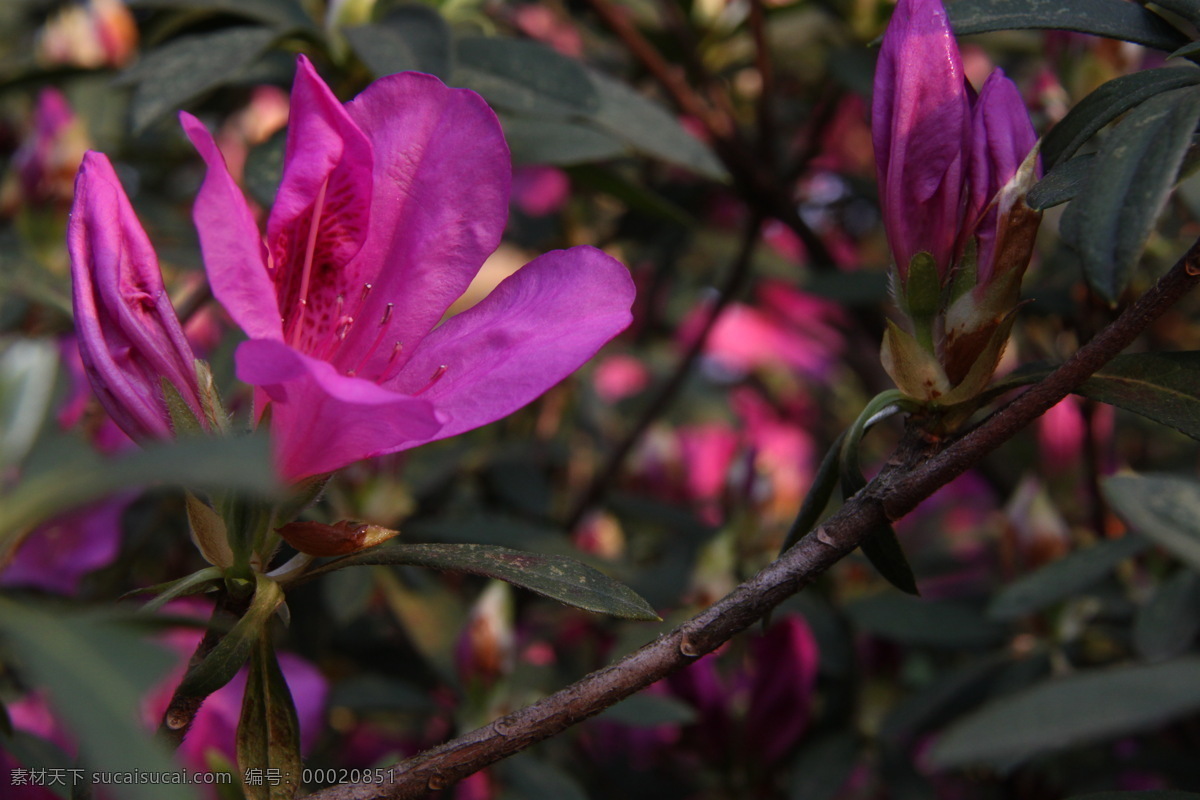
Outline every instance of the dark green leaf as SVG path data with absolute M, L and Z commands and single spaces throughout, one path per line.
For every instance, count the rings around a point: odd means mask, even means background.
M 366 565 L 410 565 L 495 578 L 569 605 L 591 611 L 630 619 L 658 621 L 659 617 L 647 603 L 629 588 L 594 569 L 569 558 L 521 551 L 495 546 L 464 544 L 388 544 L 331 562 L 308 572 L 313 575 L 349 566 Z
M 1200 485 L 1193 480 L 1161 475 L 1117 475 L 1103 481 L 1103 493 L 1115 510 L 1134 530 L 1169 550 L 1195 570 L 1200 571 Z
M 506 789 L 501 800 L 545 800 L 549 798 L 556 800 L 588 800 L 588 795 L 574 778 L 561 768 L 551 763 L 524 753 L 501 762 L 499 769 L 506 785 Z
M 860 758 L 861 743 L 855 733 L 843 732 L 830 735 L 813 742 L 806 741 L 794 765 L 791 783 L 788 789 L 788 800 L 830 800 L 842 796 L 841 789 L 846 782 Z
M 1200 575 L 1189 569 L 1181 569 L 1160 585 L 1154 595 L 1140 608 L 1134 624 L 1133 639 L 1138 652 L 1146 661 L 1161 661 L 1183 654 L 1190 646 L 1200 628 Z
M 540 117 L 560 118 L 593 113 L 599 108 L 600 98 L 597 89 L 580 63 L 536 42 L 495 37 L 466 37 L 457 41 L 455 49 L 456 63 L 450 80 L 453 85 L 465 86 L 478 92 L 490 103 L 502 109 Z
M 278 770 L 281 779 L 277 782 L 267 780 L 260 784 L 244 782 L 243 787 L 249 800 L 292 800 L 299 786 L 303 764 L 300 754 L 299 728 L 297 715 L 290 691 L 278 664 L 273 648 L 265 636 L 257 640 L 251 656 L 237 734 L 237 761 L 240 769 Z
M 633 727 L 643 728 L 669 724 L 686 725 L 695 721 L 697 717 L 696 709 L 682 700 L 666 695 L 639 693 L 631 696 L 615 705 L 611 706 L 596 718 Z
M 323 580 L 321 589 L 325 606 L 334 623 L 344 626 L 360 616 L 367 608 L 370 600 L 375 591 L 375 583 L 370 576 L 353 571 L 335 571 Z
M 801 507 L 781 547 L 781 554 L 789 549 L 812 530 L 824 512 L 837 486 L 840 469 L 840 456 L 846 435 L 843 431 L 835 440 L 823 458 L 802 503 Z
M 1157 15 L 1135 4 L 1119 0 L 1056 0 L 1050 3 L 1043 0 L 959 0 L 946 5 L 955 33 L 961 35 L 1013 29 L 1046 29 L 1069 30 L 1133 42 L 1162 50 L 1172 51 L 1186 43 L 1186 37 Z
M 150 444 L 145 449 L 113 460 L 100 457 L 86 444 L 72 439 L 58 442 L 46 448 L 46 465 L 39 471 L 30 466 L 25 480 L 0 497 L 0 553 L 27 530 L 53 516 L 92 501 L 123 488 L 148 484 L 184 485 L 194 488 L 227 488 L 248 494 L 268 495 L 277 490 L 267 439 L 263 436 L 249 436 L 233 439 L 192 439 L 179 442 Z
M 1080 254 L 1088 282 L 1104 297 L 1114 303 L 1127 284 L 1156 219 L 1175 182 L 1177 173 L 1200 117 L 1200 89 L 1189 87 L 1156 95 L 1129 113 L 1106 139 L 1096 159 L 1096 165 L 1079 196 L 1068 207 L 1061 220 L 1062 237 Z
M 892 526 L 887 524 L 870 531 L 861 544 L 861 550 L 880 575 L 897 588 L 911 595 L 920 595 L 914 575 Z
M 957 648 L 987 648 L 1003 641 L 1007 633 L 1006 627 L 989 620 L 976 608 L 959 602 L 925 600 L 907 595 L 899 595 L 889 592 L 881 592 L 848 604 L 845 610 L 857 628 L 880 637 L 910 645 Z
M 1155 0 L 1155 5 L 1179 15 L 1179 16 L 1196 24 L 1200 24 L 1200 0 Z
M 206 696 L 227 684 L 247 661 L 256 643 L 265 637 L 265 627 L 283 600 L 283 594 L 278 584 L 262 575 L 257 573 L 255 594 L 248 610 L 224 636 L 200 663 L 188 670 L 178 689 L 181 694 Z
M 1026 202 L 1032 209 L 1040 211 L 1072 200 L 1079 192 L 1094 166 L 1095 154 L 1086 154 L 1069 160 L 1055 167 L 1039 181 L 1027 195 Z
M 207 92 L 234 79 L 261 56 L 279 34 L 270 28 L 245 26 L 225 29 L 210 33 L 195 34 L 179 37 L 144 55 L 140 61 L 124 73 L 122 81 L 136 84 L 131 111 L 133 132 L 139 133 L 162 116 L 177 110 Z
M 1116 791 L 1092 793 L 1084 795 L 1075 795 L 1067 800 L 1200 800 L 1200 794 L 1171 790 L 1148 790 L 1144 791 Z
M 436 703 L 426 689 L 381 676 L 368 674 L 360 674 L 340 681 L 333 686 L 329 698 L 330 708 L 343 707 L 356 712 L 377 712 L 394 711 L 426 714 L 436 710 Z
M 1200 439 L 1200 351 L 1170 353 L 1142 353 L 1119 356 L 1100 370 L 1077 390 L 1079 394 L 1141 415 L 1179 431 L 1195 439 Z
M 956 670 L 938 676 L 930 683 L 894 707 L 884 720 L 879 732 L 882 739 L 898 744 L 906 742 L 921 734 L 943 725 L 984 701 L 988 696 L 992 682 L 1011 664 L 1010 657 L 1006 652 L 984 657 Z
M 1084 98 L 1059 122 L 1046 134 L 1041 149 L 1043 161 L 1047 168 L 1055 168 L 1071 157 L 1098 131 L 1132 108 L 1163 92 L 1200 84 L 1200 68 L 1188 66 L 1146 70 L 1123 76 L 1104 83 Z
M 596 128 L 586 121 L 550 120 L 508 114 L 504 114 L 501 119 L 514 164 L 549 164 L 567 166 L 611 159 L 628 155 L 626 145 L 611 134 Z
M 704 177 L 719 181 L 728 180 L 727 172 L 706 144 L 685 129 L 675 116 L 658 104 L 623 83 L 596 71 L 589 71 L 590 78 L 599 94 L 599 107 L 591 116 L 591 120 L 607 132 L 629 144 L 638 152 L 688 169 Z
M 1200 53 L 1200 42 L 1192 42 L 1171 53 L 1169 58 L 1190 58 Z
M 1085 672 L 1046 682 L 1019 693 L 1002 697 L 945 730 L 930 752 L 930 762 L 937 768 L 1009 763 L 1060 748 L 1131 734 L 1200 710 L 1200 656 L 1150 666 L 1140 665 Z
M 176 598 L 196 594 L 206 590 L 209 586 L 220 581 L 223 576 L 223 571 L 214 565 L 195 572 L 183 578 L 168 583 L 162 586 L 159 593 L 141 609 L 143 613 L 155 612 L 170 601 Z
M 29 683 L 46 689 L 56 714 L 76 736 L 84 759 L 96 770 L 166 772 L 174 771 L 170 757 L 144 730 L 139 711 L 146 689 L 161 681 L 177 660 L 169 651 L 144 640 L 134 627 L 109 619 L 16 603 L 0 598 L 0 639 L 19 665 L 21 675 Z M 158 800 L 196 797 L 186 786 L 133 784 L 122 787 L 121 797 L 133 800 Z
M 406 5 L 389 11 L 382 19 L 372 24 L 347 29 L 343 32 L 356 54 L 377 77 L 409 70 L 424 72 L 445 79 L 451 74 L 452 55 L 450 30 L 443 17 L 431 7 L 422 5 Z
M 1140 537 L 1128 535 L 1120 539 L 1104 541 L 1074 552 L 1019 579 L 996 594 L 988 608 L 988 617 L 998 620 L 1011 620 L 1033 613 L 1082 591 L 1108 575 L 1117 564 L 1141 552 L 1150 544 Z
M 312 27 L 312 19 L 305 13 L 298 0 L 127 0 L 127 4 L 134 8 L 176 9 L 197 12 L 232 14 L 274 25 L 285 30 Z
M 61 770 L 64 766 L 72 763 L 73 758 L 52 742 L 19 730 L 3 741 L 3 750 L 7 751 L 22 768 L 30 769 Z M 66 799 L 71 788 L 63 784 L 44 787 L 53 792 L 55 796 Z

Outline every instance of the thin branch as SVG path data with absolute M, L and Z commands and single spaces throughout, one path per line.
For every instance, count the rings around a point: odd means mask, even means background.
M 857 547 L 868 532 L 886 520 L 896 520 L 913 510 L 917 504 L 1001 445 L 1080 384 L 1132 342 L 1153 321 L 1200 281 L 1200 244 L 1199 240 L 1163 279 L 1053 373 L 941 451 L 922 441 L 918 431 L 910 430 L 897 455 L 867 487 L 852 497 L 812 535 L 808 536 L 709 609 L 610 666 L 593 673 L 538 702 L 390 768 L 387 781 L 380 784 L 344 784 L 314 793 L 313 800 L 393 800 L 422 797 L 428 791 L 442 788 L 596 714 L 706 654 L 759 619 Z
M 732 300 L 743 288 L 751 272 L 750 268 L 762 225 L 761 219 L 754 216 L 747 225 L 739 251 L 716 300 L 711 307 L 701 329 L 669 377 L 635 423 L 613 450 L 573 507 L 565 523 L 567 529 L 574 529 L 582 519 L 604 496 L 613 482 L 617 479 L 629 454 L 653 422 L 666 411 L 686 382 L 702 352 L 717 321 Z

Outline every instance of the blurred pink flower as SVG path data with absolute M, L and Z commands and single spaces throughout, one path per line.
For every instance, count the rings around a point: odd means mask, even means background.
M 7 566 L 0 568 L 0 585 L 30 587 L 66 595 L 74 594 L 84 576 L 113 562 L 119 552 L 122 533 L 121 520 L 125 511 L 137 497 L 136 493 L 122 493 L 58 516 L 36 528 L 25 537 Z
M 533 39 L 543 42 L 564 55 L 577 58 L 583 55 L 583 40 L 578 28 L 573 21 L 561 12 L 548 6 L 536 3 L 523 3 L 515 8 L 512 13 L 514 23 L 521 32 Z
M 52 17 L 40 34 L 37 45 L 37 55 L 40 62 L 51 65 L 68 65 L 91 69 L 104 67 L 117 68 L 125 65 L 135 52 L 138 41 L 138 30 L 132 14 L 121 0 L 88 0 L 82 3 L 71 3 Z
M 607 403 L 614 403 L 637 394 L 648 386 L 650 379 L 649 371 L 639 358 L 625 354 L 615 354 L 599 359 L 592 373 L 593 384 L 597 395 Z
M 564 171 L 556 167 L 544 165 L 530 165 L 516 168 L 513 173 L 512 182 L 512 202 L 521 212 L 531 217 L 546 216 L 560 211 L 569 199 L 571 187 L 569 178 Z
M 39 92 L 33 112 L 31 128 L 11 159 L 19 190 L 20 201 L 39 206 L 52 204 L 66 206 L 72 198 L 74 177 L 89 145 L 88 135 L 82 122 L 73 111 L 64 95 L 56 87 L 46 87 Z M 6 198 L 6 206 L 12 199 Z

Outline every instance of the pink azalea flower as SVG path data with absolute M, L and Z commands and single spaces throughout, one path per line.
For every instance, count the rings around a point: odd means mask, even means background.
M 171 427 L 161 382 L 164 378 L 174 385 L 199 419 L 203 418 L 194 358 L 163 285 L 156 256 L 107 157 L 90 151 L 80 167 L 68 233 L 73 289 L 73 301 L 80 356 L 97 398 L 118 426 L 136 441 L 170 437 Z
M 193 211 L 214 295 L 249 336 L 236 353 L 238 378 L 257 387 L 258 413 L 269 403 L 278 468 L 288 480 L 326 473 L 363 458 L 391 453 L 478 427 L 517 410 L 571 373 L 631 321 L 632 283 L 625 267 L 596 249 L 581 247 L 544 254 L 501 283 L 485 301 L 438 324 L 498 243 L 506 222 L 511 160 L 494 112 L 473 92 L 448 88 L 431 76 L 407 73 L 383 77 L 346 105 L 339 103 L 305 58 L 300 57 L 294 86 L 283 179 L 263 237 L 208 131 L 191 115 L 181 115 L 185 129 L 209 168 Z
M 570 196 L 570 179 L 564 171 L 556 167 L 545 165 L 532 165 L 518 168 L 513 174 L 512 185 L 512 203 L 525 214 L 531 217 L 542 217 L 558 212 L 564 207 Z

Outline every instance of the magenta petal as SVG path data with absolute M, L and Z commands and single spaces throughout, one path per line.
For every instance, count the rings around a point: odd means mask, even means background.
M 187 113 L 180 113 L 180 121 L 187 135 L 207 165 L 207 174 L 194 205 L 193 212 L 207 273 L 214 295 L 238 325 L 252 338 L 282 339 L 282 325 L 274 286 L 267 272 L 264 249 L 258 227 L 242 192 L 230 174 L 223 157 L 211 135 L 199 120 Z
M 441 424 L 430 401 L 388 390 L 370 381 L 341 375 L 330 364 L 307 356 L 276 340 L 252 340 L 241 343 L 236 353 L 237 377 L 246 383 L 261 387 L 271 399 L 271 423 L 277 467 L 285 479 L 292 481 L 333 471 L 358 460 L 399 451 L 434 438 Z
M 495 115 L 479 96 L 467 90 L 449 88 L 430 75 L 403 73 L 379 78 L 345 108 L 370 139 L 374 154 L 374 178 L 369 239 L 357 258 L 374 265 L 378 272 L 369 298 L 346 342 L 345 353 L 367 353 L 375 339 L 379 321 L 388 316 L 387 344 L 360 373 L 379 375 L 395 341 L 404 347 L 398 363 L 404 362 L 453 301 L 463 293 L 485 259 L 498 245 L 506 222 L 511 173 L 509 152 Z M 387 303 L 395 304 L 388 315 Z
M 544 254 L 509 277 L 478 305 L 446 321 L 426 338 L 402 372 L 388 385 L 432 401 L 446 420 L 433 439 L 444 438 L 491 422 L 524 406 L 576 370 L 630 323 L 634 286 L 625 266 L 595 248 L 580 247 Z
M 97 397 L 114 421 L 130 436 L 139 440 L 169 437 L 170 426 L 161 384 L 164 378 L 174 385 L 196 413 L 202 417 L 192 355 L 162 282 L 156 256 L 106 156 L 91 151 L 85 156 L 76 180 L 76 191 L 68 231 L 73 287 L 73 305 L 81 359 Z
M 372 175 L 371 145 L 305 57 L 299 57 L 293 89 L 283 176 L 267 225 L 267 242 L 273 264 L 279 305 L 285 320 L 285 339 L 307 353 L 321 350 L 335 333 L 343 315 L 353 315 L 364 286 L 370 283 L 381 265 L 352 260 L 366 239 L 370 214 Z
M 970 133 L 970 107 L 962 63 L 941 0 L 899 0 L 884 36 L 876 71 L 872 112 L 872 131 L 885 228 L 902 278 L 906 275 L 911 257 L 925 250 L 932 255 L 943 277 L 949 268 L 959 230 L 966 156 Z

